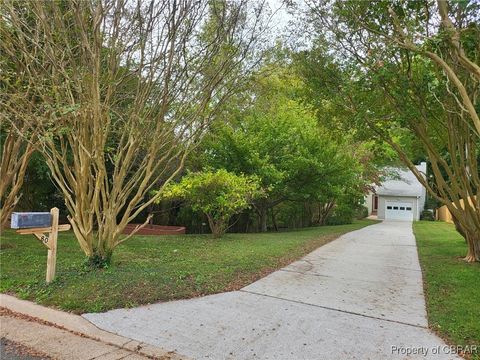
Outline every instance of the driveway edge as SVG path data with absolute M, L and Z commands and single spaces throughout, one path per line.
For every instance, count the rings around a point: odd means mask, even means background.
M 145 356 L 157 359 L 182 360 L 189 360 L 189 358 L 156 346 L 148 344 L 128 338 L 100 329 L 90 322 L 81 316 L 49 308 L 34 303 L 26 300 L 22 300 L 6 294 L 0 294 L 0 306 L 13 312 L 37 319 L 48 324 L 91 339 Z

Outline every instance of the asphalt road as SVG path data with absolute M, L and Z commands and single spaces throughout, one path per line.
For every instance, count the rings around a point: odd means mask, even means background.
M 38 360 L 49 359 L 48 357 L 36 356 L 31 353 L 35 353 L 30 349 L 5 339 L 6 338 L 0 338 L 0 360 Z

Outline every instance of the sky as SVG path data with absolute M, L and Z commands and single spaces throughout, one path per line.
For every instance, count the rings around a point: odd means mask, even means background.
M 272 21 L 275 27 L 282 31 L 288 26 L 289 21 L 293 20 L 293 17 L 288 12 L 285 5 L 282 0 L 267 0 L 267 4 L 268 3 L 273 13 L 274 13 Z
M 285 0 L 266 0 L 273 14 L 270 25 L 272 33 L 276 38 L 281 38 L 285 46 L 298 48 L 299 47 L 309 47 L 309 42 L 305 36 L 306 33 L 302 32 L 299 27 L 291 26 L 303 21 L 295 18 L 300 15 L 292 14 L 291 9 L 286 9 Z M 301 1 L 290 1 L 288 2 L 293 2 L 298 6 L 303 7 L 304 3 Z M 300 26 L 306 25 L 304 24 Z

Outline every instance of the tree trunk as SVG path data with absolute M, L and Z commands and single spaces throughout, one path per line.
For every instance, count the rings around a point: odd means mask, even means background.
M 480 230 L 476 225 L 476 219 L 471 216 L 472 214 L 476 214 L 476 212 L 468 211 L 468 202 L 466 205 L 467 209 L 457 209 L 451 206 L 447 206 L 452 214 L 452 219 L 454 223 L 456 229 L 459 233 L 465 240 L 468 248 L 466 257 L 463 259 L 467 262 L 476 262 L 480 261 Z M 455 215 L 458 211 L 459 214 Z M 462 216 L 458 216 L 460 213 Z M 462 219 L 461 221 L 458 219 Z
M 278 227 L 275 216 L 274 208 L 272 206 L 271 211 L 271 217 L 273 226 L 275 231 L 278 231 Z
M 468 232 L 466 234 L 466 238 L 468 249 L 466 257 L 463 259 L 467 262 L 479 262 L 480 260 L 480 233 L 476 233 Z
M 333 200 L 326 203 L 319 203 L 319 207 L 318 212 L 319 210 L 318 219 L 318 224 L 322 226 L 325 225 L 326 221 L 330 215 L 333 209 L 335 204 L 335 200 Z
M 210 229 L 214 238 L 220 238 L 225 234 L 227 226 L 226 227 L 226 222 L 222 220 L 214 220 L 212 216 L 206 213 Z
M 211 227 L 212 234 L 214 238 L 221 238 L 225 233 L 226 232 L 225 229 L 226 228 L 223 222 L 215 222 Z
M 95 249 L 90 257 L 88 257 L 87 263 L 92 267 L 102 269 L 100 268 L 105 268 L 109 266 L 111 263 L 113 252 L 113 250 Z
M 9 218 L 21 195 L 20 194 L 28 164 L 34 151 L 33 145 L 30 141 L 36 135 L 31 135 L 31 138 L 27 140 L 22 137 L 23 136 L 14 132 L 11 128 L 2 145 L 0 165 L 0 229 L 4 229 L 8 223 Z
M 263 206 L 259 209 L 259 218 L 260 232 L 267 232 L 267 207 Z

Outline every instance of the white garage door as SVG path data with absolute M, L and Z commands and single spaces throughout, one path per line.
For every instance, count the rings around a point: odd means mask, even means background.
M 402 202 L 386 201 L 385 219 L 396 220 L 406 220 L 413 221 L 413 204 L 411 203 Z

